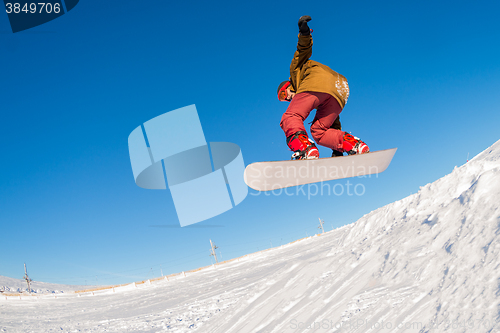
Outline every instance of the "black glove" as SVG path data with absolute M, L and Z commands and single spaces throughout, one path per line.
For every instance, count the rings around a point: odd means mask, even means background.
M 302 35 L 310 35 L 310 29 L 307 23 L 308 22 L 311 20 L 311 17 L 306 15 L 301 17 L 300 18 L 298 22 L 299 30 Z

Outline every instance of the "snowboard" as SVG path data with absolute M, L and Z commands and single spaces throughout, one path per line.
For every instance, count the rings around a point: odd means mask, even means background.
M 246 167 L 244 174 L 244 181 L 250 188 L 260 191 L 269 191 L 289 187 L 346 178 L 377 174 L 385 171 L 391 162 L 397 148 L 371 152 L 363 154 L 304 160 L 273 161 L 252 163 Z

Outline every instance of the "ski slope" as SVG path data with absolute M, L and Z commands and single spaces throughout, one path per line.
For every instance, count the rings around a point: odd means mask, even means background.
M 455 168 L 451 174 L 421 188 L 418 193 L 369 213 L 353 224 L 268 251 L 259 252 L 228 263 L 151 284 L 133 285 L 93 293 L 52 295 L 33 297 L 0 297 L 0 332 L 221 332 L 499 332 L 500 260 L 500 140 L 463 166 Z
M 37 281 L 32 281 L 30 285 L 32 292 L 38 295 L 49 294 L 71 293 L 75 291 L 85 289 L 90 287 L 88 286 L 67 285 L 48 283 Z M 21 293 L 29 291 L 25 280 L 6 277 L 0 275 L 0 292 L 11 293 Z

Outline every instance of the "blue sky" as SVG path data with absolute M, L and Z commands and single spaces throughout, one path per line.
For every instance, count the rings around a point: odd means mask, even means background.
M 318 217 L 324 219 L 326 230 L 353 222 L 370 211 L 417 192 L 420 187 L 439 178 L 500 139 L 498 124 L 500 120 L 500 5 L 494 1 L 478 1 L 472 6 L 466 1 L 375 2 L 371 1 L 206 2 L 124 1 L 119 2 L 81 1 L 70 13 L 38 27 L 12 35 L 6 14 L 0 15 L 0 88 L 2 99 L 2 162 L 0 166 L 0 275 L 21 278 L 25 261 L 34 280 L 70 284 L 103 284 L 124 283 L 209 265 L 209 238 L 217 245 L 224 260 L 317 233 Z M 135 185 L 128 154 L 127 139 L 130 132 L 145 121 L 172 110 L 195 103 L 207 141 L 234 142 L 241 147 L 245 163 L 290 158 L 279 122 L 287 106 L 276 99 L 276 86 L 286 78 L 297 40 L 299 16 L 310 15 L 314 41 L 313 57 L 348 78 L 351 96 L 341 115 L 343 129 L 362 138 L 374 150 L 400 148 L 388 170 L 377 177 L 334 181 L 346 188 L 361 183 L 364 195 L 265 195 L 251 190 L 245 201 L 230 211 L 190 227 L 180 228 L 170 191 L 143 190 Z M 320 148 L 321 156 L 329 156 L 329 149 Z

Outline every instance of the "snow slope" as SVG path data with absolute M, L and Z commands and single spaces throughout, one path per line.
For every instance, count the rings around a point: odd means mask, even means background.
M 340 332 L 500 332 L 500 262 L 498 258 L 500 251 L 500 141 L 463 166 L 457 168 L 450 174 L 421 188 L 418 193 L 369 213 L 355 223 L 330 232 L 214 267 L 176 278 L 138 286 L 133 285 L 92 294 L 17 299 L 0 297 L 0 332 L 46 332 L 55 330 L 63 332 L 93 331 L 100 332 Z
M 46 293 L 54 294 L 71 292 L 88 288 L 88 286 L 66 285 L 48 283 L 36 281 L 32 281 L 30 285 L 32 292 L 38 294 L 48 294 Z M 28 289 L 26 281 L 21 279 L 16 279 L 3 276 L 0 276 L 0 292 L 13 293 L 27 293 Z

